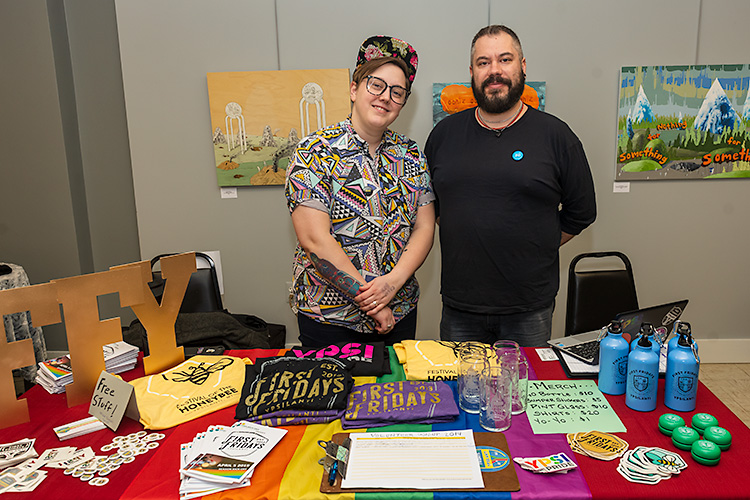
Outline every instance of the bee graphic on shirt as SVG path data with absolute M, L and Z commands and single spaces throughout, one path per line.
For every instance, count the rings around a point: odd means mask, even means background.
M 185 370 L 173 372 L 173 377 L 170 381 L 177 382 L 189 382 L 197 385 L 201 385 L 206 382 L 212 373 L 221 371 L 231 365 L 234 360 L 227 358 L 223 358 L 215 363 L 209 364 L 202 362 L 196 366 L 187 367 Z M 162 375 L 166 380 L 170 380 L 163 373 Z

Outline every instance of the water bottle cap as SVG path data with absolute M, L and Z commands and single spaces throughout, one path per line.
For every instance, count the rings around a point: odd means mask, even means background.
M 696 440 L 691 446 L 691 455 L 699 464 L 711 466 L 718 464 L 721 456 L 721 450 L 717 444 L 706 440 Z
M 726 451 L 730 446 L 732 441 L 732 437 L 731 433 L 722 427 L 716 426 L 711 426 L 705 429 L 703 437 L 706 440 L 716 443 L 722 451 Z
M 649 348 L 653 345 L 648 335 L 642 335 L 639 337 L 638 344 L 636 345 Z
M 676 333 L 681 335 L 683 334 L 687 335 L 691 335 L 691 326 L 689 322 L 680 321 L 678 325 L 677 326 Z
M 678 344 L 679 345 L 685 347 L 690 347 L 692 343 L 691 342 L 687 334 L 682 333 L 679 337 Z
M 654 333 L 654 329 L 652 324 L 648 322 L 645 322 L 641 324 L 640 331 L 643 335 L 653 335 Z
M 609 328 L 609 332 L 612 333 L 618 334 L 622 333 L 622 328 L 621 321 L 619 320 L 614 320 L 610 323 Z

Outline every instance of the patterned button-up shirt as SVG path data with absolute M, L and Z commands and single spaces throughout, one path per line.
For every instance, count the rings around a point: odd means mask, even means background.
M 395 266 L 409 239 L 420 206 L 428 204 L 435 200 L 424 156 L 415 142 L 390 130 L 386 131 L 374 159 L 369 155 L 367 143 L 358 136 L 348 120 L 319 130 L 301 141 L 287 170 L 285 191 L 290 212 L 300 205 L 308 206 L 328 213 L 331 219 L 331 233 L 367 282 L 390 272 Z M 304 250 L 298 245 L 295 253 L 292 298 L 292 308 L 322 323 L 344 326 L 362 332 L 374 331 L 373 320 L 360 311 L 356 304 L 327 282 L 313 266 Z M 397 322 L 415 308 L 419 295 L 417 279 L 413 275 L 398 292 L 389 305 Z

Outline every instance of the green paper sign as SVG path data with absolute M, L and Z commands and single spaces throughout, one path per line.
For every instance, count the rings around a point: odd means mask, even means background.
M 626 432 L 625 427 L 593 380 L 528 380 L 528 399 L 526 412 L 534 434 L 571 433 L 596 430 L 604 432 Z

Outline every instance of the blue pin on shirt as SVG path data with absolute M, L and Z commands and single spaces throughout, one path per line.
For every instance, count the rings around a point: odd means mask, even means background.
M 517 150 L 512 154 L 512 158 L 516 161 L 520 161 L 523 158 L 524 154 L 522 151 L 518 150 Z

